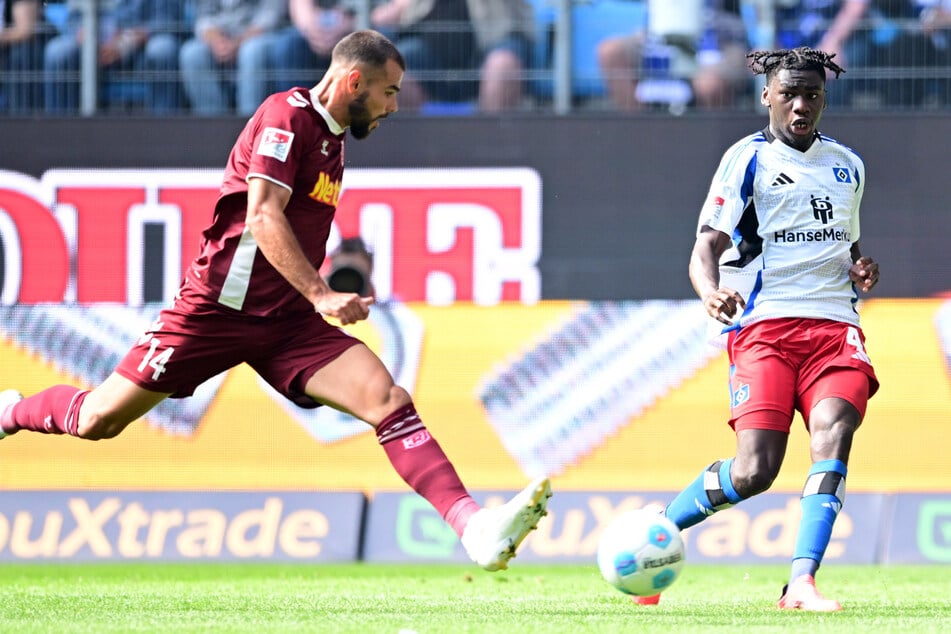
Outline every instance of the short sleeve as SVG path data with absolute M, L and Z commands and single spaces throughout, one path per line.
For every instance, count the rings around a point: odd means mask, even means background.
M 700 212 L 697 228 L 697 235 L 705 225 L 731 236 L 739 222 L 751 196 L 756 164 L 756 154 L 753 143 L 746 139 L 734 145 L 725 152 L 714 176 Z
M 267 104 L 257 125 L 252 142 L 252 149 L 247 178 L 258 177 L 265 178 L 292 190 L 304 150 L 312 133 L 313 115 L 303 108 L 291 105 L 284 99 L 276 99 Z

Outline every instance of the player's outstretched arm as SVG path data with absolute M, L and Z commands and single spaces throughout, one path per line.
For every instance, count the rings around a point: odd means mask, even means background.
M 309 300 L 318 313 L 339 319 L 344 326 L 367 318 L 374 298 L 360 296 L 354 293 L 341 293 L 332 290 L 306 256 L 285 215 L 284 211 L 291 193 L 285 188 L 263 178 L 251 178 L 249 182 L 247 224 L 261 252 L 272 266 L 296 289 Z

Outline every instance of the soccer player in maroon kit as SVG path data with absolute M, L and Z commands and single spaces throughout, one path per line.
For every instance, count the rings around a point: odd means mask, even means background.
M 204 231 L 199 254 L 188 269 L 173 305 L 163 311 L 103 383 L 90 391 L 62 384 L 25 398 L 13 389 L 0 393 L 0 437 L 26 430 L 97 440 L 114 437 L 167 397 L 187 397 L 204 381 L 244 361 L 289 400 L 304 408 L 327 405 L 350 413 L 372 425 L 389 460 L 401 477 L 440 513 L 459 536 L 471 559 L 487 570 L 505 569 L 515 550 L 544 514 L 551 491 L 548 479 L 539 477 L 503 506 L 483 510 L 471 497 L 451 464 L 418 415 L 408 391 L 397 385 L 380 359 L 359 340 L 325 321 L 324 316 L 336 317 L 344 326 L 367 318 L 374 298 L 332 290 L 319 274 L 341 187 L 346 130 L 356 139 L 366 138 L 389 114 L 397 111 L 397 97 L 405 69 L 403 57 L 388 39 L 368 29 L 348 35 L 333 50 L 331 67 L 313 89 L 297 88 L 270 96 L 250 119 L 231 151 L 211 224 Z

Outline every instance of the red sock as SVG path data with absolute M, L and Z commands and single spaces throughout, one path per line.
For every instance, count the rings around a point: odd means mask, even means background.
M 376 431 L 378 438 L 395 470 L 411 488 L 428 501 L 460 536 L 470 516 L 479 506 L 470 496 L 444 452 L 420 419 L 412 403 L 395 411 L 380 423 Z
M 78 423 L 80 407 L 89 391 L 66 385 L 58 385 L 21 400 L 10 409 L 9 420 L 3 421 L 4 430 L 10 432 L 21 430 L 26 430 L 50 434 L 63 434 L 78 435 Z

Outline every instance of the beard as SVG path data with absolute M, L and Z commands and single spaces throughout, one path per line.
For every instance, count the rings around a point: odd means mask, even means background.
M 376 119 L 371 116 L 366 105 L 368 94 L 365 92 L 348 105 L 348 110 L 350 117 L 350 133 L 356 139 L 363 139 L 367 137 L 371 131 L 370 127 Z

